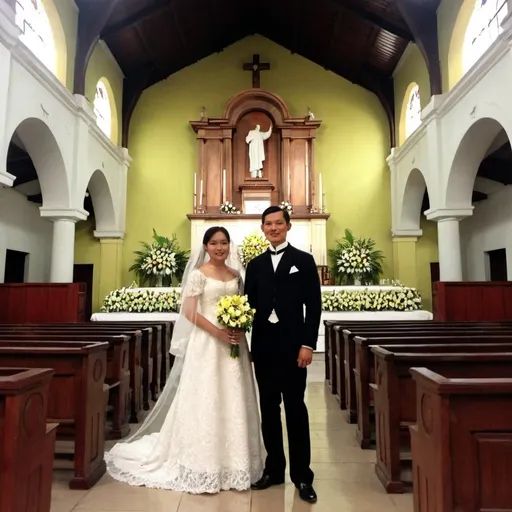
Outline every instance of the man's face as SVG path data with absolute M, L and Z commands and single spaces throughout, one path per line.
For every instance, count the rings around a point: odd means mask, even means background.
M 269 242 L 275 247 L 286 241 L 287 234 L 291 227 L 291 223 L 287 224 L 282 211 L 273 213 L 267 215 L 261 229 Z

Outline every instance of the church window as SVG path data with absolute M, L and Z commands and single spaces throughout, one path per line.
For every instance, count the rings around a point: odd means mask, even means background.
M 406 126 L 405 129 L 406 138 L 410 136 L 421 124 L 421 108 L 420 93 L 419 86 L 415 85 L 412 89 L 409 95 L 407 106 L 406 116 L 405 121 Z
M 51 72 L 55 73 L 57 62 L 55 44 L 49 20 L 41 0 L 16 0 L 16 23 L 22 31 L 20 39 Z
M 104 84 L 101 80 L 97 82 L 94 104 L 94 112 L 96 116 L 96 120 L 97 124 L 107 137 L 111 137 L 111 128 L 112 122 L 110 101 L 108 93 Z
M 469 22 L 464 39 L 463 48 L 463 64 L 464 72 L 466 72 L 474 65 L 497 38 L 502 31 L 501 24 L 508 12 L 508 7 L 507 0 L 476 0 L 474 10 Z

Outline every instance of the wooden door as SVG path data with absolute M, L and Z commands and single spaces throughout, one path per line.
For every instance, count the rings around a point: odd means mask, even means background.
M 93 278 L 94 264 L 74 264 L 73 281 L 75 283 L 85 283 L 86 287 L 85 312 L 85 320 L 89 321 L 92 315 L 92 298 L 93 282 Z

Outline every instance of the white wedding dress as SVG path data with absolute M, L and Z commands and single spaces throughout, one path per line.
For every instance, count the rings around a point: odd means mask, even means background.
M 240 345 L 240 356 L 236 360 L 229 356 L 230 347 L 198 328 L 194 328 L 190 337 L 177 390 L 160 432 L 150 434 L 126 443 L 120 442 L 105 455 L 108 473 L 117 480 L 133 485 L 187 492 L 195 494 L 206 493 L 216 493 L 222 490 L 245 490 L 261 477 L 263 471 L 259 414 L 254 381 L 247 343 L 244 338 Z M 215 310 L 219 297 L 239 293 L 239 279 L 223 282 L 207 277 L 197 269 L 191 272 L 183 295 L 198 296 L 198 311 L 211 322 L 217 325 Z

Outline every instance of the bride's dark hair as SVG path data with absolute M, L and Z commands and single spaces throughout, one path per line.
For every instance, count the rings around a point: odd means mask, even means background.
M 221 226 L 213 226 L 206 231 L 203 238 L 203 245 L 206 246 L 214 235 L 219 232 L 221 232 L 225 235 L 228 242 L 229 244 L 231 241 L 229 233 L 226 228 L 225 228 Z

